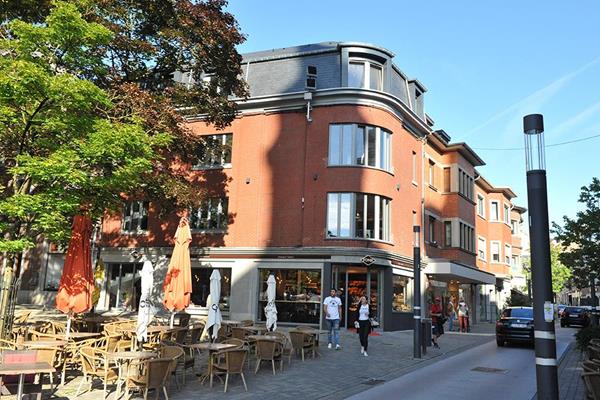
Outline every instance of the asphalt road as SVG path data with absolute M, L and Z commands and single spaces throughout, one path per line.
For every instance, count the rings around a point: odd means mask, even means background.
M 377 399 L 428 400 L 433 399 L 454 400 L 476 399 L 493 400 L 520 399 L 529 400 L 536 394 L 535 371 L 535 356 L 533 348 L 519 345 L 508 345 L 502 348 L 497 347 L 496 342 L 492 341 L 412 372 L 349 398 L 354 400 Z M 557 326 L 557 358 L 561 356 L 570 342 L 574 340 L 573 334 L 578 330 L 574 328 L 561 328 Z M 443 336 L 439 343 L 443 347 Z M 481 366 L 481 370 L 472 370 Z

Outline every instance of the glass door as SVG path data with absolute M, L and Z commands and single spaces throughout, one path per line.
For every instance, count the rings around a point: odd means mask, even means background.
M 381 276 L 380 269 L 361 266 L 334 266 L 332 270 L 332 280 L 342 303 L 342 312 L 340 325 L 349 328 L 354 328 L 354 322 L 357 318 L 358 304 L 361 296 L 366 296 L 370 303 L 373 316 L 381 323 L 380 316 L 382 291 L 380 286 L 381 280 Z

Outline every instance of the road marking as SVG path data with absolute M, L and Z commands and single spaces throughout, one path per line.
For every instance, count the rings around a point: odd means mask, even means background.
M 556 358 L 546 358 L 536 357 L 536 363 L 537 365 L 546 366 L 557 366 L 557 362 Z
M 556 335 L 555 334 L 550 332 L 544 331 L 535 330 L 534 332 L 534 336 L 535 338 L 544 339 L 556 339 Z

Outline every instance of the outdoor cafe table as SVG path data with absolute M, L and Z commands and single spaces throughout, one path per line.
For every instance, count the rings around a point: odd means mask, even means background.
M 103 334 L 96 332 L 70 332 L 68 338 L 70 340 L 76 341 L 80 340 L 89 339 L 100 336 Z M 65 334 L 65 339 L 66 337 L 66 332 Z
M 239 327 L 239 329 L 243 329 L 253 333 L 257 333 L 260 334 L 264 332 L 267 332 L 268 330 L 269 329 L 264 326 L 246 326 L 242 327 Z
M 29 363 L 0 364 L 0 376 L 11 375 L 18 375 L 19 377 L 17 399 L 22 399 L 23 395 L 24 380 L 24 376 L 28 374 L 54 373 L 56 369 L 46 362 L 31 362 Z
M 150 359 L 158 355 L 154 352 L 148 351 L 119 351 L 117 352 L 111 352 L 107 353 L 107 358 L 112 361 L 114 361 L 118 368 L 118 377 L 116 398 L 118 399 L 120 395 L 120 391 L 122 386 L 127 378 L 126 373 L 129 369 L 129 364 L 133 361 Z
M 237 326 L 241 324 L 241 321 L 231 320 L 222 320 L 221 323 L 221 325 L 226 326 Z
M 67 345 L 69 341 L 59 340 L 40 340 L 36 341 L 25 341 L 22 343 L 20 345 L 26 348 L 37 347 L 63 347 Z
M 264 340 L 281 341 L 281 337 L 277 337 L 279 336 L 264 334 L 266 335 L 249 335 L 247 338 L 251 340 Z
M 208 357 L 208 364 L 207 373 L 200 375 L 200 382 L 203 384 L 207 378 L 211 377 L 212 369 L 212 365 L 211 358 L 213 353 L 219 351 L 230 349 L 237 347 L 237 345 L 233 344 L 214 343 L 208 342 L 198 343 L 189 345 L 186 347 L 196 350 L 199 355 L 201 350 L 206 350 L 209 352 Z

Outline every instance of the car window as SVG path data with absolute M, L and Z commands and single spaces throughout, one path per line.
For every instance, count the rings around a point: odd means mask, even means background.
M 569 312 L 570 313 L 580 313 L 586 311 L 582 308 L 578 307 L 566 307 L 565 311 Z
M 533 310 L 529 308 L 525 308 L 521 309 L 520 308 L 517 308 L 513 309 L 507 309 L 502 312 L 503 317 L 522 318 L 533 318 Z

